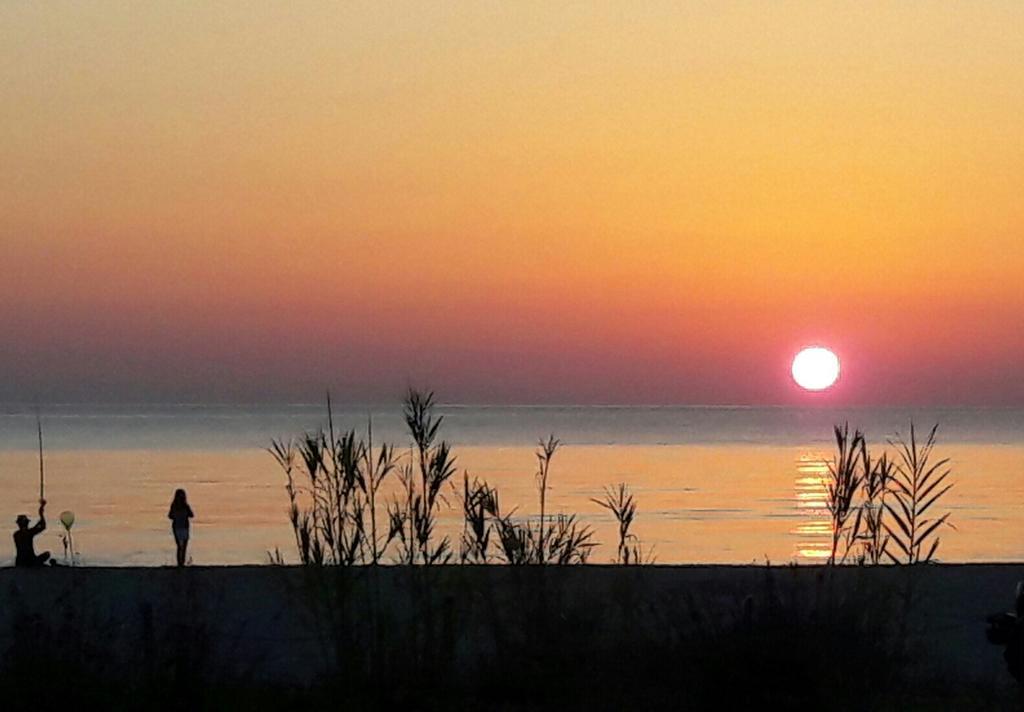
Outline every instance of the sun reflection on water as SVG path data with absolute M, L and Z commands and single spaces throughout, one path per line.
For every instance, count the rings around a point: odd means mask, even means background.
M 790 534 L 796 537 L 795 554 L 797 559 L 820 561 L 829 557 L 832 528 L 826 506 L 826 481 L 828 473 L 827 465 L 820 455 L 807 453 L 799 455 L 796 462 L 797 476 L 794 482 L 794 499 L 797 510 L 806 518 L 790 530 Z

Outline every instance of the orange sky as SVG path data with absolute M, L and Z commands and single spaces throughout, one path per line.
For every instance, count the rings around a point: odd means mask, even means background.
M 514 402 L 714 403 L 1024 403 L 1024 200 L 1024 6 L 1019 3 L 648 3 L 642 8 L 591 3 L 314 4 L 36 3 L 0 3 L 0 400 L 263 400 L 315 398 L 328 384 L 353 399 L 394 399 L 408 382 L 434 387 L 447 400 Z M 794 350 L 815 341 L 833 346 L 845 361 L 842 385 L 823 397 L 797 393 L 787 377 Z

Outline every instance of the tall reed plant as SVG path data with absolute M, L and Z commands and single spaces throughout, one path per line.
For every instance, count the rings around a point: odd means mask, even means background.
M 447 504 L 442 490 L 455 474 L 455 460 L 448 442 L 438 439 L 438 433 L 444 417 L 435 414 L 434 394 L 409 389 L 403 404 L 403 415 L 412 440 L 410 459 L 398 472 L 403 488 L 403 495 L 395 498 L 389 509 L 390 528 L 389 535 L 401 541 L 399 559 L 402 563 L 431 565 L 450 562 L 454 554 L 449 536 L 435 537 L 437 514 L 442 504 Z
M 615 557 L 613 563 L 625 565 L 647 563 L 650 559 L 649 555 L 645 558 L 642 546 L 638 538 L 632 533 L 631 528 L 637 514 L 637 501 L 626 483 L 619 483 L 616 487 L 605 487 L 603 499 L 592 498 L 591 501 L 610 512 L 618 525 L 618 543 Z
M 864 434 L 856 429 L 851 436 L 848 424 L 834 427 L 837 454 L 827 463 L 826 504 L 831 524 L 831 549 L 828 563 L 832 565 L 844 563 L 849 559 L 858 563 L 877 564 L 887 561 L 898 564 L 925 563 L 932 560 L 940 542 L 938 534 L 943 526 L 951 526 L 948 512 L 940 516 L 933 515 L 933 509 L 951 488 L 949 459 L 935 460 L 933 454 L 938 426 L 933 427 L 924 442 L 919 441 L 915 425 L 911 422 L 909 440 L 899 435 L 888 443 L 897 450 L 895 455 L 886 452 L 876 459 L 872 459 Z
M 546 509 L 551 464 L 562 443 L 551 434 L 545 439 L 540 439 L 536 453 L 538 465 L 536 477 L 541 514 L 536 527 L 527 519 L 514 518 L 514 511 L 502 516 L 495 503 L 493 523 L 498 535 L 501 556 L 506 563 L 514 565 L 530 564 L 541 565 L 549 564 L 562 565 L 586 563 L 592 550 L 597 544 L 593 540 L 593 530 L 587 525 L 579 522 L 577 515 L 560 513 L 552 519 L 548 515 Z
M 863 531 L 860 535 L 862 547 L 860 562 L 876 565 L 884 560 L 889 545 L 890 537 L 885 527 L 884 518 L 887 495 L 892 487 L 895 466 L 888 453 L 884 453 L 876 460 L 872 462 L 865 446 L 864 463 L 864 476 L 861 489 L 862 495 L 861 509 L 862 513 Z
M 836 444 L 836 454 L 833 460 L 827 463 L 828 477 L 826 484 L 826 507 L 830 515 L 832 532 L 829 564 L 842 563 L 851 552 L 860 530 L 862 511 L 855 500 L 864 478 L 863 473 L 867 455 L 864 435 L 857 429 L 851 437 L 848 424 L 833 427 Z M 841 544 L 843 548 L 840 556 Z
M 886 552 L 894 563 L 914 565 L 931 561 L 940 544 L 939 529 L 944 526 L 953 526 L 949 523 L 950 511 L 936 517 L 930 511 L 952 487 L 947 481 L 951 471 L 948 458 L 932 461 L 938 425 L 933 426 L 923 444 L 918 440 L 915 427 L 911 422 L 909 441 L 898 435 L 891 444 L 897 449 L 898 460 L 892 480 L 891 496 L 885 504 L 885 511 L 889 516 L 884 525 L 896 552 Z
M 384 444 L 375 451 L 372 441 L 372 422 L 368 427 L 369 441 L 364 440 L 353 430 L 336 433 L 331 397 L 327 395 L 327 426 L 305 433 L 299 438 L 273 440 L 268 450 L 285 473 L 287 494 L 289 499 L 289 518 L 301 564 L 315 566 L 378 563 L 390 540 L 377 534 L 377 497 L 382 484 L 396 466 L 394 447 Z
M 546 500 L 548 485 L 548 478 L 551 461 L 562 443 L 551 434 L 547 439 L 541 439 L 536 454 L 538 465 L 536 476 L 539 494 L 540 506 L 539 535 L 537 539 L 538 552 L 536 557 L 539 563 L 543 563 L 546 558 L 545 520 L 546 516 Z
M 493 528 L 493 519 L 499 515 L 498 493 L 485 482 L 475 478 L 471 481 L 468 472 L 464 473 L 462 502 L 464 523 L 460 559 L 462 563 L 482 564 L 491 561 L 489 552 Z

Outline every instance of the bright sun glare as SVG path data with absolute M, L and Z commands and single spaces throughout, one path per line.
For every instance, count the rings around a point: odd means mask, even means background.
M 819 391 L 827 389 L 837 381 L 840 371 L 840 365 L 838 357 L 829 349 L 821 347 L 812 347 L 804 349 L 797 354 L 792 363 L 792 374 L 795 381 L 800 387 L 810 391 Z

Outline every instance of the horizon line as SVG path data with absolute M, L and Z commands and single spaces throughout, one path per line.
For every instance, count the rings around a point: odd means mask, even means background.
M 439 402 L 434 403 L 438 408 L 467 409 L 583 409 L 591 408 L 612 409 L 683 409 L 728 410 L 783 409 L 845 410 L 914 409 L 959 410 L 1024 410 L 1024 403 L 1014 405 L 1000 404 L 898 403 L 878 404 L 772 403 L 634 403 L 608 402 L 586 403 L 561 402 L 551 403 L 511 402 Z M 125 407 L 230 408 L 265 407 L 304 408 L 325 407 L 325 401 L 285 401 L 277 400 L 255 401 L 187 401 L 143 400 L 43 402 L 22 400 L 0 401 L 0 409 L 25 409 L 33 414 L 37 408 L 94 407 Z M 393 409 L 401 408 L 401 401 L 336 401 L 332 399 L 333 406 L 346 409 L 375 408 Z

